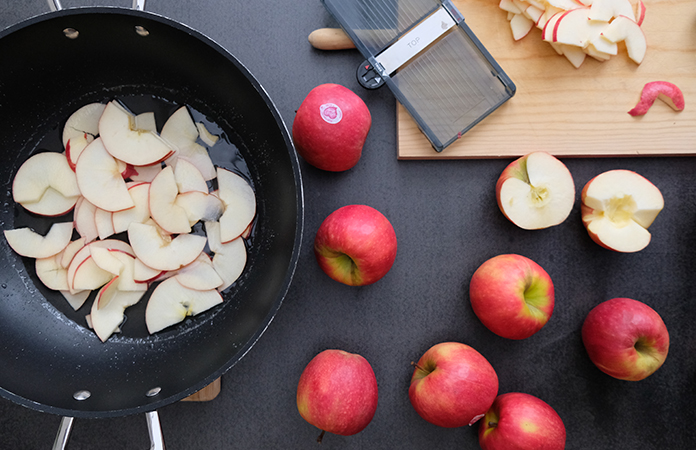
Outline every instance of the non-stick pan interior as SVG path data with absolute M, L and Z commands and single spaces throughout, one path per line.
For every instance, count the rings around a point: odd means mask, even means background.
M 121 333 L 102 343 L 84 322 L 90 302 L 74 313 L 59 293 L 44 289 L 36 277 L 31 260 L 17 256 L 2 238 L 0 245 L 0 365 L 0 394 L 14 401 L 45 412 L 82 417 L 107 417 L 152 410 L 197 391 L 226 371 L 251 347 L 271 321 L 288 288 L 297 260 L 302 231 L 302 190 L 298 163 L 289 135 L 275 107 L 258 83 L 236 59 L 200 33 L 157 15 L 117 8 L 86 8 L 61 11 L 28 20 L 0 34 L 0 143 L 3 207 L 0 218 L 3 230 L 28 225 L 43 233 L 53 221 L 68 221 L 71 216 L 48 220 L 28 214 L 12 201 L 11 184 L 15 171 L 33 152 L 61 150 L 60 131 L 69 114 L 89 102 L 121 99 L 137 113 L 155 109 L 160 127 L 167 114 L 183 104 L 223 135 L 226 151 L 216 155 L 215 161 L 248 177 L 257 195 L 257 219 L 248 246 L 248 264 L 241 278 L 224 295 L 224 304 L 151 337 L 145 330 L 143 315 L 146 298 L 129 311 Z M 91 394 L 85 401 L 73 398 L 83 390 Z

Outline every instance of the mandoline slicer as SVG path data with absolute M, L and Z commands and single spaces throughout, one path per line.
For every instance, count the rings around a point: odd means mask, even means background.
M 370 90 L 386 84 L 400 103 L 405 107 L 436 150 L 440 152 L 512 97 L 516 89 L 514 84 L 488 52 L 465 23 L 464 18 L 450 0 L 322 0 L 326 8 L 337 20 L 366 60 L 358 67 L 357 75 L 359 83 Z

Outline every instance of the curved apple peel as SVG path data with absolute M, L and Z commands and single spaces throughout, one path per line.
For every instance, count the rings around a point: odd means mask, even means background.
M 641 94 L 640 99 L 636 106 L 627 113 L 633 117 L 645 115 L 654 103 L 656 99 L 660 99 L 674 110 L 678 112 L 683 111 L 685 107 L 685 100 L 682 91 L 675 84 L 665 81 L 655 81 L 644 84 Z

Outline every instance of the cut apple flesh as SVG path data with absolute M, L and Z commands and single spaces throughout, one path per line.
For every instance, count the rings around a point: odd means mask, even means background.
M 44 258 L 55 255 L 64 250 L 70 242 L 74 225 L 70 222 L 64 222 L 62 223 L 54 223 L 44 237 L 29 228 L 21 228 L 4 231 L 5 238 L 12 249 L 17 253 L 23 256 L 33 258 Z
M 497 186 L 498 194 L 498 203 L 501 210 L 508 219 L 523 229 L 541 229 L 560 224 L 570 215 L 575 199 L 575 189 L 573 179 L 565 164 L 550 154 L 543 152 L 534 152 L 514 161 L 502 174 Z
M 171 234 L 189 233 L 191 229 L 185 210 L 176 204 L 176 199 L 179 191 L 178 190 L 174 173 L 171 166 L 167 166 L 160 172 L 150 184 L 149 195 L 149 203 L 150 215 L 155 222 L 163 229 Z
M 128 228 L 128 237 L 135 254 L 144 264 L 153 269 L 164 271 L 176 270 L 194 261 L 203 250 L 207 240 L 204 236 L 189 234 L 182 234 L 170 240 L 165 240 L 153 225 L 133 223 Z
M 90 315 L 92 327 L 102 342 L 105 342 L 113 333 L 117 331 L 124 319 L 124 313 L 127 308 L 137 303 L 144 296 L 144 291 L 124 291 L 119 289 L 119 278 L 115 277 L 106 285 L 99 292 L 92 306 Z
M 223 202 L 225 209 L 219 220 L 220 224 L 220 237 L 222 242 L 228 242 L 240 236 L 255 216 L 256 210 L 256 198 L 253 190 L 247 181 L 237 174 L 221 167 L 217 169 L 218 191 L 218 196 Z
M 32 156 L 21 165 L 14 178 L 12 188 L 12 193 L 14 201 L 20 204 L 28 210 L 37 214 L 52 216 L 62 215 L 73 208 L 79 196 L 81 195 L 75 174 L 68 164 L 65 155 L 53 152 L 42 152 Z
M 199 314 L 223 302 L 222 295 L 216 290 L 197 290 L 184 287 L 174 276 L 162 282 L 155 288 L 147 304 L 145 316 L 147 328 L 151 334 L 162 330 L 183 321 L 186 317 Z
M 101 103 L 91 103 L 81 107 L 69 116 L 63 129 L 62 138 L 63 145 L 67 148 L 69 141 L 75 138 L 83 138 L 87 144 L 93 140 L 99 133 L 98 124 L 106 105 Z
M 87 146 L 78 160 L 75 172 L 79 188 L 83 196 L 91 203 L 101 209 L 113 212 L 127 209 L 133 207 L 134 203 L 129 193 L 125 182 L 121 175 L 117 162 L 112 155 L 108 153 L 100 137 Z
M 621 252 L 635 252 L 641 250 L 650 243 L 651 235 L 647 230 L 664 206 L 664 199 L 659 189 L 646 179 L 634 172 L 626 170 L 612 170 L 599 175 L 588 182 L 582 193 L 582 219 L 592 239 L 604 247 Z

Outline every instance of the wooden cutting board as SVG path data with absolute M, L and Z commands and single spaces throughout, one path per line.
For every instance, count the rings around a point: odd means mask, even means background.
M 576 69 L 540 38 L 540 30 L 535 28 L 522 40 L 515 42 L 512 38 L 505 12 L 499 9 L 497 0 L 454 0 L 469 26 L 518 87 L 516 95 L 510 100 L 441 153 L 435 151 L 401 104 L 397 105 L 397 146 L 399 159 L 448 159 L 514 157 L 533 151 L 544 151 L 561 156 L 580 156 L 696 155 L 696 0 L 643 0 L 646 6 L 646 15 L 642 26 L 648 42 L 648 52 L 641 66 L 631 62 L 621 46 L 618 55 L 603 63 L 588 57 L 580 68 Z M 656 80 L 670 81 L 680 87 L 685 95 L 686 109 L 677 113 L 658 99 L 646 115 L 638 118 L 626 114 L 637 102 L 644 84 Z

